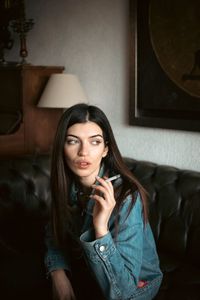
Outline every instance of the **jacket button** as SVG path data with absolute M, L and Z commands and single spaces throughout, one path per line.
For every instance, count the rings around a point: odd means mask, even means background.
M 106 248 L 103 244 L 102 246 L 100 246 L 99 250 L 102 252 L 104 252 Z

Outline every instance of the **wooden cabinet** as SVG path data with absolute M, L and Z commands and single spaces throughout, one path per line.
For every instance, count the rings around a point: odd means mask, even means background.
M 11 115 L 17 112 L 21 114 L 21 122 L 14 131 L 8 134 L 0 132 L 0 155 L 21 155 L 35 153 L 48 153 L 52 144 L 58 122 L 62 113 L 62 109 L 42 108 L 38 108 L 37 105 L 44 88 L 51 74 L 56 73 L 62 73 L 65 67 L 48 66 L 16 65 L 14 66 L 6 66 L 0 67 L 0 114 L 1 118 L 6 118 L 9 114 Z

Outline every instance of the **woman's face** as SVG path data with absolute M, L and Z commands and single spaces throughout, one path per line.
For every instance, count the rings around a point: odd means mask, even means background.
M 68 128 L 66 134 L 66 138 L 64 148 L 65 160 L 68 166 L 74 174 L 78 177 L 81 184 L 88 187 L 92 185 L 95 181 L 95 176 L 97 176 L 99 171 L 102 158 L 107 155 L 108 149 L 103 138 L 103 133 L 101 128 L 95 123 L 90 121 L 85 123 L 77 123 Z

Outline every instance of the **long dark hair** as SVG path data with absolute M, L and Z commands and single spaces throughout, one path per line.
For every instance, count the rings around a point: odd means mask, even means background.
M 108 147 L 108 152 L 107 156 L 103 158 L 104 165 L 106 170 L 112 170 L 112 173 L 120 173 L 124 183 L 121 185 L 120 192 L 116 193 L 116 209 L 119 209 L 122 202 L 128 194 L 132 194 L 133 198 L 132 205 L 134 205 L 134 193 L 137 189 L 141 196 L 143 208 L 144 223 L 147 219 L 146 195 L 145 191 L 141 185 L 130 171 L 124 162 L 117 145 L 109 122 L 102 110 L 95 106 L 80 103 L 71 107 L 64 112 L 60 120 L 55 137 L 52 154 L 51 165 L 51 181 L 52 203 L 52 222 L 53 232 L 56 240 L 61 246 L 64 240 L 64 237 L 66 222 L 70 222 L 72 218 L 71 208 L 69 204 L 69 199 L 70 185 L 73 179 L 73 174 L 65 162 L 64 153 L 64 145 L 68 128 L 77 123 L 84 123 L 88 121 L 96 123 L 102 130 L 104 140 Z

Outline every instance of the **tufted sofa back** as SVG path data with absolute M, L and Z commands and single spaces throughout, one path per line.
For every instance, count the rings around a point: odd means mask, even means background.
M 51 299 L 49 295 L 49 287 L 46 278 L 46 271 L 44 268 L 43 259 L 45 250 L 44 243 L 44 229 L 49 217 L 50 197 L 50 189 L 49 178 L 50 174 L 49 167 L 49 156 L 40 156 L 36 158 L 32 157 L 0 159 L 0 267 L 0 294 L 5 296 L 1 298 L 5 300 L 16 299 Z
M 40 243 L 38 246 L 38 241 L 42 234 L 42 226 L 47 221 L 49 213 L 50 197 L 50 189 L 49 178 L 50 174 L 49 167 L 49 156 L 41 156 L 36 159 L 31 157 L 16 159 L 0 160 L 0 224 L 1 240 L 0 238 L 1 251 L 10 251 L 10 253 L 28 253 L 40 248 Z
M 45 250 L 44 243 L 44 229 L 49 217 L 49 209 L 51 200 L 49 179 L 50 173 L 50 160 L 48 156 L 42 155 L 37 157 L 9 158 L 0 159 L 0 277 L 0 293 L 5 293 L 4 300 L 15 299 L 20 295 L 20 299 L 51 299 L 49 286 L 45 276 L 45 271 L 43 263 L 43 258 Z M 155 237 L 161 262 L 161 267 L 165 274 L 162 289 L 157 299 L 178 299 L 181 294 L 181 299 L 200 299 L 200 181 L 200 173 L 192 171 L 182 170 L 173 167 L 158 165 L 150 162 L 138 161 L 128 158 L 124 158 L 130 169 L 147 190 L 149 194 L 149 218 Z M 196 288 L 199 298 L 183 298 L 187 293 L 183 291 L 191 286 L 194 293 Z M 175 286 L 176 292 L 171 288 Z
M 192 261 L 200 266 L 200 181 L 200 173 L 187 170 L 182 170 L 172 167 L 159 165 L 149 162 L 135 161 L 131 159 L 127 159 L 127 162 L 131 170 L 147 190 L 149 194 L 149 206 L 150 220 L 157 242 L 158 248 L 163 254 L 167 253 L 167 256 L 171 255 L 172 260 L 169 267 L 173 267 L 173 257 L 176 261 L 174 267 L 183 259 L 187 258 L 188 262 L 192 262 Z

